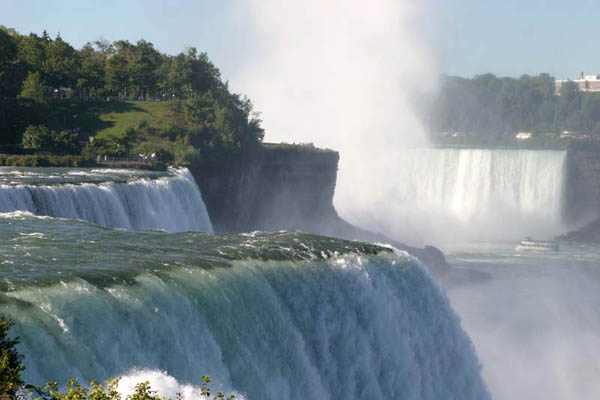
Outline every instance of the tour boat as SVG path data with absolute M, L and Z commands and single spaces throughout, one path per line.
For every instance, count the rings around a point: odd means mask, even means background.
M 526 237 L 517 245 L 516 250 L 529 250 L 552 251 L 559 251 L 559 246 L 556 241 L 545 241 L 535 240 L 530 237 Z

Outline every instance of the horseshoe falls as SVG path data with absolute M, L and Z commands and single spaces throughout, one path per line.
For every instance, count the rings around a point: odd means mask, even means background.
M 56 169 L 45 172 L 33 169 L 0 168 L 0 212 L 9 212 L 22 211 L 38 215 L 85 220 L 103 226 L 137 230 L 162 229 L 170 232 L 189 231 L 198 231 L 211 232 L 212 228 L 200 191 L 189 171 L 185 169 L 173 169 L 166 173 L 146 173 L 142 171 L 112 170 L 107 169 L 87 170 Z
M 382 223 L 371 223 L 372 227 L 389 232 L 396 237 L 410 238 L 417 242 L 437 243 L 478 239 L 513 239 L 528 235 L 547 239 L 564 231 L 562 219 L 563 187 L 565 177 L 566 151 L 557 151 L 490 149 L 467 149 L 437 148 L 433 149 L 409 149 L 398 151 L 399 159 L 396 178 L 385 196 L 388 200 L 383 209 L 389 211 Z

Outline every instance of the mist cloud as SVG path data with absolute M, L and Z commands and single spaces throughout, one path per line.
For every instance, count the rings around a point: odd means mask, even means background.
M 251 21 L 253 40 L 244 40 L 252 46 L 246 53 L 248 61 L 233 78 L 235 90 L 247 94 L 253 101 L 257 110 L 262 111 L 267 142 L 312 142 L 316 145 L 338 150 L 341 156 L 335 199 L 335 205 L 342 216 L 371 228 L 394 227 L 394 192 L 402 189 L 393 184 L 400 164 L 396 154 L 399 149 L 412 145 L 422 145 L 426 141 L 424 131 L 415 111 L 414 99 L 433 93 L 437 79 L 434 58 L 421 30 L 427 16 L 417 2 L 386 0 L 367 2 L 337 0 L 290 2 L 268 0 L 243 2 L 235 11 Z

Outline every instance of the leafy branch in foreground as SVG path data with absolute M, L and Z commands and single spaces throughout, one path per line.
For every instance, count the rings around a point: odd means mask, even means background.
M 8 337 L 8 330 L 12 327 L 13 323 L 0 313 L 0 398 L 7 396 L 15 396 L 16 393 L 24 384 L 20 374 L 24 369 L 22 362 L 23 356 L 16 351 L 16 346 L 19 342 L 19 338 L 12 339 Z
M 95 381 L 90 382 L 89 388 L 83 386 L 75 379 L 68 380 L 65 386 L 65 391 L 63 392 L 56 381 L 47 382 L 43 387 L 24 383 L 20 373 L 26 368 L 22 365 L 23 356 L 17 351 L 16 346 L 19 342 L 19 338 L 10 338 L 7 333 L 13 325 L 12 321 L 0 313 L 0 399 L 5 400 L 16 399 L 19 391 L 26 390 L 31 394 L 37 394 L 36 400 L 122 400 L 121 394 L 118 390 L 119 378 L 115 379 L 111 378 L 102 383 Z M 170 399 L 160 396 L 157 391 L 152 389 L 150 383 L 146 381 L 137 384 L 133 393 L 128 395 L 124 400 L 183 400 L 182 394 L 178 393 L 175 399 Z M 211 392 L 209 385 L 212 379 L 208 376 L 203 376 L 200 391 L 200 399 L 211 399 Z M 236 399 L 234 395 L 227 396 L 219 391 L 211 400 L 231 400 Z
M 122 400 L 121 394 L 118 390 L 119 378 L 115 379 L 110 378 L 102 384 L 96 381 L 92 381 L 89 388 L 81 386 L 78 380 L 72 379 L 67 382 L 65 391 L 61 392 L 58 382 L 48 382 L 41 388 L 34 385 L 26 385 L 25 388 L 37 394 L 36 399 L 43 400 Z M 165 397 L 161 397 L 158 392 L 152 389 L 150 383 L 147 381 L 138 383 L 135 387 L 134 391 L 126 397 L 126 400 L 172 400 Z M 200 399 L 211 399 L 211 391 L 209 387 L 211 380 L 209 376 L 204 376 L 202 380 L 202 385 L 200 389 Z M 236 399 L 234 395 L 226 396 L 223 392 L 218 392 L 211 400 L 217 400 L 221 399 L 228 400 Z M 175 400 L 182 400 L 182 395 L 178 393 Z

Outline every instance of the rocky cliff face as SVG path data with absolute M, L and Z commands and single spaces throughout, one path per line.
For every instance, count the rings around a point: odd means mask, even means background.
M 236 156 L 214 163 L 204 163 L 192 166 L 190 169 L 202 191 L 215 232 L 239 232 L 257 230 L 301 230 L 309 232 L 319 231 L 318 226 L 325 222 L 331 222 L 338 218 L 332 203 L 336 183 L 337 167 L 339 156 L 337 152 L 302 148 L 275 148 L 271 149 L 267 147 L 250 155 Z
M 564 192 L 563 219 L 568 226 L 577 226 L 589 221 L 600 216 L 600 149 L 595 146 L 590 146 L 586 147 L 580 146 L 568 150 L 565 176 L 566 178 Z
M 566 181 L 564 191 L 563 219 L 566 225 L 575 229 L 561 236 L 560 239 L 594 243 L 600 243 L 600 145 L 593 143 L 588 143 L 570 147 L 567 152 L 566 175 Z

